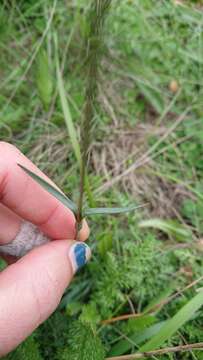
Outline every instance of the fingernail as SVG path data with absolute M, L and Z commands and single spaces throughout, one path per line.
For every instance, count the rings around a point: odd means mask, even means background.
M 84 243 L 80 242 L 76 242 L 76 243 L 72 245 L 69 251 L 69 256 L 72 266 L 74 273 L 75 273 L 86 264 L 89 260 L 91 256 L 91 251 L 88 245 Z

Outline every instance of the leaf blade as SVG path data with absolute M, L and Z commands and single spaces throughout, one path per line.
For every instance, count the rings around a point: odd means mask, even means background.
M 134 345 L 138 345 L 143 342 L 146 341 L 156 334 L 164 326 L 165 322 L 163 321 L 152 325 L 144 330 L 138 333 L 132 334 L 134 335 L 129 334 L 127 339 L 122 339 L 117 343 L 113 346 L 108 354 L 108 356 L 119 356 L 124 354 L 131 350 Z
M 140 229 L 141 228 L 153 228 L 161 231 L 169 235 L 174 236 L 179 240 L 185 241 L 183 240 L 188 239 L 192 238 L 191 237 L 191 234 L 186 227 L 185 227 L 177 221 L 173 220 L 165 220 L 157 218 L 152 218 L 150 219 L 141 221 L 139 224 Z
M 154 336 L 145 344 L 138 350 L 141 352 L 145 352 L 157 349 L 175 333 L 176 333 L 179 328 L 180 328 L 188 321 L 193 317 L 197 310 L 199 310 L 203 305 L 203 291 L 201 291 L 196 295 L 185 305 L 169 320 L 167 321 L 158 333 Z
M 53 186 L 39 176 L 34 173 L 22 165 L 20 164 L 17 165 L 34 180 L 40 185 L 53 196 L 67 207 L 73 211 L 74 213 L 75 214 L 77 210 L 77 207 L 68 197 L 58 190 Z
M 51 67 L 49 63 L 48 55 L 44 48 L 38 54 L 36 61 L 36 83 L 38 91 L 39 96 L 46 111 L 49 107 L 51 102 L 53 91 L 53 80 L 52 76 Z
M 87 216 L 95 215 L 106 214 L 110 214 L 112 215 L 125 213 L 136 210 L 145 206 L 147 205 L 145 204 L 141 205 L 139 205 L 126 207 L 122 207 L 108 208 L 103 207 L 99 208 L 89 208 L 84 210 L 84 215 Z
M 68 131 L 72 145 L 75 155 L 76 158 L 78 162 L 79 166 L 81 166 L 81 154 L 79 142 L 78 142 L 76 130 L 73 123 L 72 117 L 68 103 L 67 99 L 66 99 L 64 83 L 62 77 L 59 64 L 58 55 L 56 58 L 56 66 L 57 82 L 60 99 L 63 112 L 65 121 Z

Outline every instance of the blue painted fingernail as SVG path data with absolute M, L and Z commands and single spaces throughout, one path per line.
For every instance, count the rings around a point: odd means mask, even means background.
M 80 242 L 76 242 L 76 243 L 72 245 L 69 251 L 69 255 L 74 273 L 76 272 L 87 263 L 91 256 L 91 251 L 89 247 L 89 246 L 84 243 Z

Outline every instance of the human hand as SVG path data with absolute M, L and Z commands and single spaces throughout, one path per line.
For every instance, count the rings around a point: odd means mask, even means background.
M 40 230 L 50 238 L 50 242 L 34 249 L 17 261 L 9 256 L 4 256 L 10 265 L 0 275 L 0 357 L 13 349 L 28 336 L 32 333 L 34 329 L 52 313 L 60 302 L 61 296 L 73 277 L 75 271 L 87 261 L 90 255 L 90 251 L 87 245 L 73 241 L 75 237 L 75 219 L 73 213 L 56 199 L 43 189 L 17 166 L 18 162 L 42 177 L 51 182 L 48 178 L 17 149 L 8 143 L 0 142 L 0 245 L 11 243 L 19 232 L 24 220 L 28 221 L 38 226 Z M 89 229 L 85 221 L 79 235 L 80 242 L 86 240 L 89 234 Z

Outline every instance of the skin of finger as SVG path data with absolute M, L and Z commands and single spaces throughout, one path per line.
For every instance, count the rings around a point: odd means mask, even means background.
M 13 241 L 18 233 L 22 222 L 22 218 L 21 218 L 5 206 L 1 204 L 0 205 L 0 245 L 7 244 Z M 90 233 L 88 225 L 85 219 L 84 219 L 82 224 L 82 228 L 80 232 L 79 233 L 79 239 L 80 241 L 84 241 L 89 237 L 89 233 Z
M 18 260 L 17 258 L 11 255 L 7 255 L 0 253 L 0 257 L 5 261 L 7 265 L 10 265 L 14 263 Z
M 89 227 L 85 219 L 84 218 L 82 225 L 82 229 L 80 230 L 78 240 L 81 241 L 86 241 L 88 239 L 90 232 Z M 18 260 L 17 257 L 9 255 L 1 254 L 1 251 L 0 253 L 0 258 L 1 258 L 6 261 L 7 264 L 9 265 L 13 264 Z M 11 222 L 10 226 L 15 228 L 15 227 Z M 1 234 L 1 225 L 0 227 L 0 236 Z
M 79 239 L 81 241 L 86 241 L 88 238 L 90 234 L 90 230 L 88 225 L 86 219 L 83 219 L 82 224 L 82 228 L 79 232 L 78 240 Z
M 22 222 L 22 218 L 21 218 L 5 206 L 1 204 L 0 205 L 0 245 L 6 244 L 12 241 L 16 236 L 19 231 Z
M 32 251 L 27 255 L 14 264 L 10 266 L 0 274 L 0 306 L 1 310 L 0 315 L 0 356 L 4 355 L 12 350 L 28 336 L 33 332 L 35 328 L 47 318 L 55 309 L 59 303 L 62 295 L 65 289 L 71 280 L 73 275 L 73 271 L 68 256 L 69 249 L 74 241 L 53 241 Z
M 54 239 L 74 238 L 75 234 L 75 218 L 72 212 L 46 191 L 23 171 L 16 163 L 20 163 L 42 177 L 51 182 L 40 170 L 17 149 L 13 146 L 9 144 L 0 142 L 0 192 L 1 196 L 0 199 L 2 203 L 23 218 L 37 225 L 49 236 Z M 2 153 L 5 156 L 1 156 Z
M 46 180 L 53 184 L 49 178 L 45 175 L 29 160 L 17 149 L 13 145 L 2 142 L 0 142 L 0 155 L 4 153 L 4 156 L 0 156 L 0 199 L 4 205 L 21 217 L 39 226 L 41 230 L 51 238 L 56 239 L 75 238 L 75 218 L 72 212 L 45 190 L 18 167 L 17 163 L 20 163 Z M 86 235 L 82 235 L 82 238 L 86 238 Z

